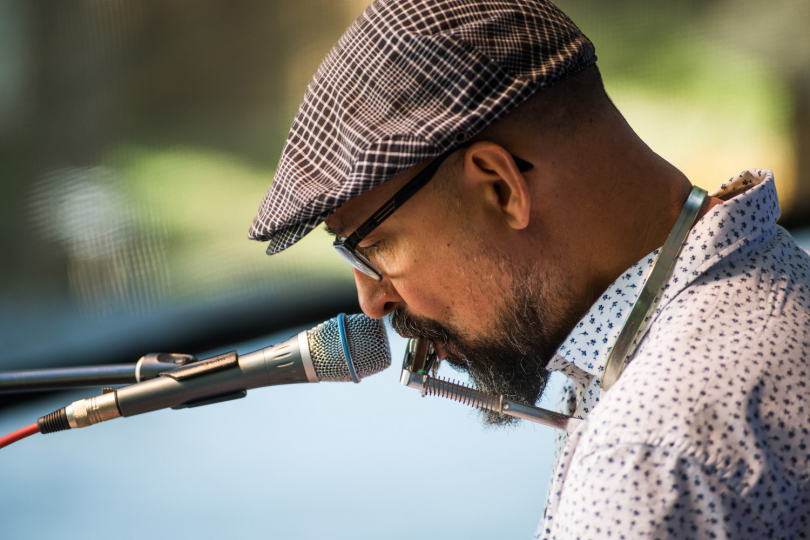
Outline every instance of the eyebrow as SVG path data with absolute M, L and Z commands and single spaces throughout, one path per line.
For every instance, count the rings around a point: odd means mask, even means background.
M 338 239 L 344 238 L 340 234 L 345 228 L 343 224 L 344 223 L 339 223 L 336 227 L 336 229 L 332 229 L 332 228 L 325 224 L 325 229 L 328 234 L 333 235 Z

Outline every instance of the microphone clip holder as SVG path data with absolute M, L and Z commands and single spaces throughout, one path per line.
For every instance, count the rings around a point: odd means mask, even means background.
M 135 365 L 135 382 L 140 382 L 158 377 L 161 374 L 189 364 L 199 362 L 195 356 L 186 354 L 176 353 L 150 353 L 143 356 Z

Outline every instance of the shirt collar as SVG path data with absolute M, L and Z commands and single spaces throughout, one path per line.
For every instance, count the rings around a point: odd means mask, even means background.
M 720 185 L 711 195 L 725 201 L 715 207 L 697 222 L 690 232 L 656 310 L 656 316 L 681 291 L 720 260 L 737 251 L 744 255 L 753 251 L 773 236 L 780 210 L 771 170 L 748 170 Z M 615 342 L 632 306 L 640 292 L 658 253 L 656 249 L 632 266 L 613 282 L 579 322 L 558 349 L 547 367 L 548 371 L 558 371 L 578 382 L 587 382 L 602 372 L 608 352 Z

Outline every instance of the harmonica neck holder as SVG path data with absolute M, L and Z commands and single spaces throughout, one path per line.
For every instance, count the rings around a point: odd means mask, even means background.
M 430 343 L 421 339 L 411 339 L 406 350 L 400 382 L 405 386 L 419 390 L 423 397 L 430 395 L 447 398 L 477 408 L 515 417 L 570 432 L 576 430 L 583 420 L 530 405 L 507 399 L 502 395 L 495 395 L 482 392 L 459 382 L 445 379 L 436 375 L 438 361 Z

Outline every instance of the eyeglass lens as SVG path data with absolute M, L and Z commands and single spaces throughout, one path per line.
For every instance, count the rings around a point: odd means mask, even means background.
M 381 281 L 382 277 L 382 272 L 373 265 L 373 264 L 360 254 L 353 252 L 337 242 L 333 244 L 338 253 L 356 269 L 371 277 L 377 281 Z

